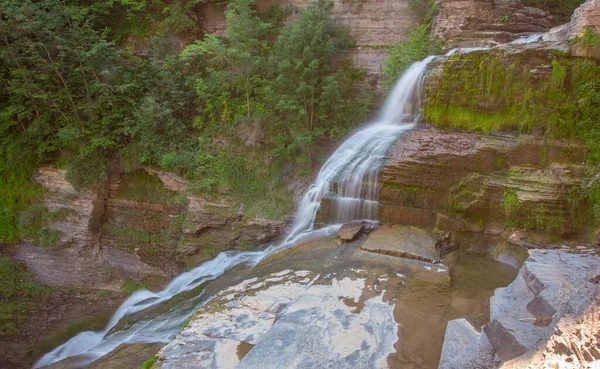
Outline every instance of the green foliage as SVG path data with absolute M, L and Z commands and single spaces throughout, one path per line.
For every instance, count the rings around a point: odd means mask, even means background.
M 578 41 L 582 46 L 591 49 L 600 49 L 600 35 L 597 33 L 592 29 L 588 27 L 586 27 L 581 38 Z
M 600 66 L 591 60 L 580 58 L 570 58 L 558 53 L 545 57 L 552 72 L 549 76 L 536 74 L 542 66 L 537 56 L 526 53 L 509 55 L 499 51 L 455 55 L 449 58 L 440 77 L 441 84 L 438 89 L 426 91 L 426 101 L 423 108 L 425 117 L 429 122 L 441 127 L 461 128 L 485 132 L 500 130 L 528 132 L 542 130 L 548 138 L 577 138 L 584 142 L 588 149 L 587 161 L 592 164 L 600 163 L 600 127 L 597 123 L 600 118 Z
M 596 182 L 592 186 L 589 191 L 587 198 L 592 207 L 592 211 L 596 220 L 600 222 L 600 183 Z
M 72 185 L 75 189 L 80 190 L 100 188 L 106 183 L 107 173 L 107 168 L 103 154 L 99 152 L 87 152 L 83 151 L 68 163 L 66 178 Z
M 563 21 L 566 22 L 568 21 L 576 8 L 582 4 L 586 0 L 522 0 L 523 6 L 535 7 L 547 11 L 556 16 Z
M 437 13 L 438 9 L 436 4 L 436 0 L 408 0 L 409 11 L 410 10 L 412 14 L 416 16 L 419 24 L 430 24 Z
M 43 296 L 49 293 L 49 289 L 33 281 L 31 274 L 27 272 L 23 266 L 15 263 L 7 257 L 0 257 L 0 336 L 16 335 L 19 331 L 19 325 L 27 319 L 27 313 L 32 309 L 32 305 L 36 298 Z
M 163 183 L 160 178 L 156 175 L 151 174 L 143 170 L 138 170 L 131 173 L 125 174 L 118 188 L 114 193 L 115 197 L 140 202 L 154 203 L 168 205 L 184 205 L 188 202 L 185 196 L 174 191 L 169 190 L 165 188 Z
M 435 0 L 409 0 L 409 9 L 413 15 L 417 17 L 417 24 L 409 29 L 407 32 L 405 41 L 389 47 L 389 53 L 384 63 L 385 67 L 384 73 L 385 83 L 385 87 L 390 87 L 403 72 L 414 62 L 421 60 L 430 55 L 440 52 L 440 43 L 431 34 L 431 27 L 432 21 L 438 10 L 437 5 Z
M 18 167 L 17 164 L 12 165 L 0 156 L 0 244 L 10 244 L 17 243 L 20 239 L 19 228 L 19 215 L 29 207 L 30 203 L 40 199 L 43 193 L 42 188 L 31 180 L 31 170 L 24 167 Z M 0 147 L 0 152 L 7 150 L 8 146 Z M 1 143 L 6 143 L 3 139 Z
M 515 227 L 527 230 L 535 229 L 550 235 L 555 235 L 559 232 L 563 215 L 562 211 L 558 211 L 553 214 L 547 212 L 543 203 L 534 209 L 521 202 L 516 194 L 510 191 L 505 191 L 504 193 L 502 206 L 506 215 L 505 224 L 511 227 Z
M 25 185 L 39 163 L 55 163 L 67 169 L 67 180 L 78 190 L 91 189 L 105 185 L 109 170 L 117 157 L 127 172 L 144 166 L 159 167 L 179 174 L 190 180 L 192 188 L 208 196 L 218 191 L 257 209 L 263 209 L 273 215 L 280 212 L 289 195 L 280 193 L 283 172 L 288 176 L 293 165 L 308 173 L 321 153 L 321 143 L 341 137 L 368 113 L 370 93 L 357 91 L 354 83 L 362 78 L 362 72 L 350 67 L 344 56 L 351 42 L 346 30 L 328 15 L 332 3 L 316 2 L 298 11 L 272 9 L 259 16 L 252 0 L 235 0 L 228 4 L 226 12 L 226 38 L 206 36 L 176 55 L 161 55 L 161 62 L 148 62 L 116 46 L 143 37 L 167 39 L 175 33 L 196 34 L 202 0 L 114 0 L 105 2 L 46 0 L 0 0 L 4 13 L 0 23 L 0 140 L 3 144 L 0 170 L 7 173 L 23 172 L 0 183 L 2 194 L 10 204 L 0 215 L 0 240 L 19 241 L 18 217 L 37 196 L 33 193 L 14 194 L 12 188 L 36 186 Z M 143 200 L 144 195 L 131 189 L 127 196 Z M 173 200 L 152 192 L 145 197 L 157 195 L 162 203 Z M 270 199 L 270 192 L 278 193 L 275 199 Z
M 157 356 L 153 356 L 142 364 L 141 369 L 150 369 L 155 362 L 156 362 L 158 358 Z
M 126 296 L 130 295 L 138 290 L 147 288 L 145 284 L 136 282 L 135 280 L 125 278 L 122 283 L 121 288 L 121 290 L 124 296 Z
M 179 57 L 187 68 L 195 71 L 195 88 L 200 107 L 194 125 L 201 134 L 195 154 L 170 151 L 162 156 L 161 165 L 166 169 L 176 170 L 193 181 L 192 189 L 206 195 L 214 191 L 230 195 L 255 210 L 260 208 L 272 214 L 277 213 L 283 199 L 276 198 L 259 205 L 272 192 L 280 193 L 281 172 L 288 170 L 290 163 L 310 169 L 319 151 L 318 142 L 343 136 L 349 127 L 365 117 L 369 105 L 356 103 L 361 97 L 353 85 L 363 74 L 343 63 L 343 58 L 351 42 L 346 30 L 329 17 L 330 3 L 311 3 L 303 10 L 296 11 L 295 21 L 281 22 L 290 12 L 272 11 L 262 17 L 255 13 L 252 0 L 239 0 L 229 4 L 226 12 L 227 26 L 224 39 L 209 35 L 186 48 Z

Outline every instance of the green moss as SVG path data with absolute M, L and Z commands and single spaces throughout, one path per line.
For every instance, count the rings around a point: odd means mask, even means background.
M 426 90 L 423 111 L 426 120 L 437 126 L 445 128 L 457 128 L 481 132 L 502 131 L 528 132 L 541 131 L 549 139 L 579 139 L 585 143 L 588 149 L 587 161 L 593 164 L 600 162 L 600 127 L 596 123 L 600 118 L 600 66 L 590 59 L 568 57 L 560 52 L 532 51 L 516 54 L 509 54 L 500 50 L 485 52 L 476 52 L 451 56 L 445 64 L 439 80 L 440 84 Z
M 121 290 L 124 296 L 126 296 L 130 295 L 138 290 L 147 288 L 148 287 L 144 284 L 131 279 L 125 278 L 122 283 L 121 288 Z
M 502 206 L 506 215 L 505 224 L 510 227 L 514 227 L 529 230 L 535 230 L 543 232 L 550 235 L 557 235 L 560 229 L 561 222 L 564 218 L 564 213 L 560 210 L 555 210 L 550 214 L 542 203 L 537 208 L 533 208 L 522 203 L 516 194 L 510 191 L 505 191 L 504 193 Z
M 505 159 L 504 155 L 498 155 L 496 159 L 496 169 L 500 170 L 504 168 L 505 163 Z
M 174 191 L 169 190 L 165 188 L 163 183 L 158 176 L 150 174 L 145 171 L 140 170 L 125 175 L 114 195 L 115 197 L 140 202 L 144 202 L 161 204 L 166 205 L 183 205 L 187 204 L 187 198 L 183 195 Z
M 0 337 L 18 334 L 20 324 L 24 322 L 28 318 L 27 314 L 31 311 L 36 300 L 40 297 L 48 294 L 52 291 L 47 287 L 33 281 L 33 275 L 26 271 L 25 266 L 15 263 L 7 257 L 0 257 Z
M 153 357 L 144 362 L 140 368 L 143 369 L 150 369 L 155 362 L 157 361 L 158 357 L 154 356 Z
M 120 247 L 133 251 L 141 255 L 152 257 L 159 256 L 172 258 L 174 256 L 172 252 L 175 248 L 178 236 L 174 235 L 175 231 L 170 228 L 160 233 L 153 233 L 142 231 L 127 227 L 121 227 L 105 223 L 104 227 L 105 235 L 114 239 L 115 244 Z M 173 225 L 177 219 L 170 225 L 177 228 L 177 224 Z

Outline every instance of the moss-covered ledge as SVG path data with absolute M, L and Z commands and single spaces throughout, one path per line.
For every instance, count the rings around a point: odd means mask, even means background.
M 593 219 L 600 220 L 600 181 L 595 181 L 600 163 L 600 65 L 594 59 L 571 56 L 563 52 L 549 49 L 526 49 L 516 50 L 508 48 L 454 55 L 447 58 L 441 58 L 433 64 L 425 80 L 423 113 L 427 122 L 440 128 L 488 133 L 495 131 L 530 133 L 540 136 L 540 143 L 558 140 L 565 142 L 583 143 L 586 151 L 584 162 L 589 166 L 581 188 L 574 189 L 569 193 L 568 202 Z
M 439 127 L 456 128 L 482 132 L 498 131 L 537 132 L 542 133 L 548 138 L 580 139 L 589 147 L 588 161 L 593 164 L 600 161 L 600 66 L 594 60 L 570 56 L 560 51 L 547 49 L 526 49 L 519 52 L 508 49 L 495 49 L 455 55 L 441 59 L 433 66 L 425 81 L 424 116 L 428 122 Z

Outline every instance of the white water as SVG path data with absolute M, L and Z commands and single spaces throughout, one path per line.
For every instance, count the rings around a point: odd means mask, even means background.
M 144 343 L 167 342 L 181 330 L 181 324 L 196 310 L 207 301 L 202 293 L 196 294 L 190 297 L 185 297 L 173 307 L 161 309 L 156 309 L 170 300 L 198 288 L 204 283 L 218 277 L 231 268 L 241 265 L 253 266 L 276 251 L 280 251 L 292 246 L 298 241 L 316 237 L 322 237 L 338 231 L 339 226 L 332 226 L 304 234 L 290 241 L 255 252 L 226 251 L 218 254 L 215 258 L 204 263 L 192 270 L 181 274 L 168 284 L 165 289 L 157 293 L 146 290 L 141 290 L 134 293 L 121 305 L 103 331 L 97 332 L 88 331 L 80 333 L 62 345 L 45 355 L 35 364 L 33 368 L 40 368 L 73 356 L 80 355 L 73 367 L 83 367 L 110 352 L 123 343 Z M 147 308 L 147 315 L 125 328 L 112 332 L 111 331 L 122 319 Z
M 321 201 L 325 196 L 330 204 L 329 223 L 341 224 L 355 220 L 378 220 L 379 191 L 378 180 L 379 169 L 390 146 L 402 133 L 412 128 L 418 121 L 419 106 L 423 76 L 427 66 L 435 57 L 431 56 L 410 66 L 396 84 L 388 96 L 378 119 L 350 137 L 333 153 L 323 166 L 313 184 L 301 200 L 294 227 L 288 239 L 296 237 L 303 232 L 313 229 L 317 211 L 321 205 Z
M 543 36 L 543 33 L 536 33 L 538 34 L 534 34 L 520 37 L 510 42 L 510 44 L 526 44 L 533 43 L 537 42 L 541 40 Z
M 79 355 L 75 366 L 82 367 L 110 352 L 122 343 L 139 343 L 168 342 L 181 328 L 181 324 L 200 306 L 206 302 L 204 295 L 193 291 L 204 283 L 214 279 L 233 267 L 244 264 L 252 267 L 273 253 L 290 247 L 302 239 L 325 235 L 338 230 L 339 224 L 313 231 L 316 212 L 324 195 L 329 193 L 333 195 L 333 209 L 331 223 L 344 223 L 356 219 L 378 220 L 378 173 L 387 151 L 390 146 L 399 136 L 417 123 L 423 75 L 428 64 L 435 58 L 429 57 L 423 61 L 413 64 L 403 75 L 392 90 L 383 107 L 379 119 L 353 135 L 340 146 L 323 166 L 315 182 L 302 199 L 292 232 L 282 244 L 257 252 L 245 252 L 227 251 L 193 269 L 178 276 L 162 292 L 156 293 L 145 290 L 134 293 L 121 305 L 102 332 L 82 332 L 65 343 L 42 357 L 33 368 L 39 368 L 67 358 Z M 113 330 L 123 320 L 145 309 L 142 318 Z M 170 299 L 181 298 L 172 306 L 165 305 Z M 187 293 L 193 296 L 183 296 Z

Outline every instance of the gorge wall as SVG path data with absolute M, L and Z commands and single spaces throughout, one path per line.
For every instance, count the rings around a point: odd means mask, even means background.
M 249 249 L 272 240 L 281 233 L 285 225 L 285 220 L 273 221 L 254 217 L 248 218 L 234 205 L 224 200 L 211 201 L 188 192 L 185 180 L 173 174 L 150 169 L 127 174 L 116 168 L 106 188 L 91 192 L 77 192 L 65 179 L 65 171 L 61 169 L 41 168 L 37 180 L 47 191 L 43 205 L 54 211 L 62 209 L 69 214 L 64 218 L 45 225 L 49 229 L 57 231 L 60 237 L 56 245 L 52 248 L 23 243 L 17 247 L 15 258 L 27 265 L 41 283 L 52 286 L 88 287 L 120 291 L 123 279 L 132 279 L 146 282 L 150 285 L 161 285 L 169 278 L 180 273 L 188 265 L 193 265 L 229 248 Z
M 47 224 L 47 228 L 57 231 L 60 237 L 54 249 L 22 242 L 16 249 L 15 259 L 25 264 L 41 283 L 57 287 L 92 288 L 115 292 L 121 290 L 126 279 L 157 288 L 184 269 L 227 249 L 250 249 L 275 239 L 284 231 L 286 220 L 275 221 L 253 217 L 224 199 L 206 199 L 189 191 L 185 180 L 172 174 L 151 169 L 127 174 L 116 166 L 109 184 L 97 192 L 77 192 L 65 179 L 65 170 L 52 168 L 41 168 L 36 180 L 47 189 L 42 205 L 53 211 L 65 210 L 66 217 Z M 528 228 L 557 237 L 576 237 L 581 233 L 579 214 L 569 201 L 572 191 L 585 183 L 590 166 L 585 164 L 585 148 L 577 141 L 547 139 L 539 132 L 523 135 L 512 132 L 487 134 L 422 127 L 408 133 L 391 148 L 389 160 L 381 175 L 380 220 L 385 223 L 399 223 L 453 232 L 452 242 L 464 247 L 471 245 L 468 235 L 504 236 L 521 245 L 535 247 L 528 237 L 509 230 L 511 224 L 525 220 Z M 489 45 L 510 40 L 524 33 L 543 32 L 563 22 L 562 18 L 536 8 L 526 7 L 519 1 L 438 1 L 440 12 L 434 31 L 448 47 Z M 358 45 L 349 53 L 354 65 L 366 69 L 369 76 L 379 78 L 387 51 L 385 46 L 405 40 L 405 31 L 416 21 L 408 9 L 408 1 L 335 1 L 333 11 L 350 30 Z M 527 74 L 543 82 L 552 76 L 551 52 L 529 54 Z M 569 32 L 579 35 L 586 25 L 598 27 L 598 0 L 591 0 L 577 12 Z M 434 65 L 426 80 L 426 99 L 432 100 L 448 80 L 443 69 L 449 64 L 443 61 Z M 207 33 L 223 34 L 224 26 L 223 6 L 208 4 L 203 23 Z M 264 0 L 257 3 L 258 10 L 263 11 L 273 4 L 304 6 L 306 1 L 277 2 Z M 106 298 L 95 295 L 86 300 L 95 303 L 108 303 Z M 466 60 L 458 58 L 455 62 L 459 69 L 471 68 Z M 82 318 L 65 315 L 54 320 L 71 321 Z M 322 216 L 326 217 L 327 200 L 322 203 Z M 63 329 L 66 325 L 62 323 L 52 329 Z M 31 321 L 34 326 L 43 322 Z M 491 108 L 483 103 L 482 109 Z
M 408 0 L 395 1 L 391 0 L 363 1 L 347 0 L 334 0 L 331 15 L 338 18 L 341 24 L 349 29 L 351 35 L 356 44 L 350 51 L 348 57 L 354 66 L 363 69 L 367 72 L 367 80 L 371 78 L 379 78 L 383 72 L 383 63 L 387 54 L 387 46 L 401 42 L 405 39 L 406 32 L 416 21 L 415 16 L 409 11 Z M 226 24 L 224 14 L 225 6 L 209 4 L 206 9 L 203 21 L 204 32 L 211 34 L 224 35 Z M 256 7 L 259 12 L 265 12 L 272 6 L 276 5 L 283 8 L 290 6 L 303 8 L 308 4 L 309 0 L 257 0 Z

